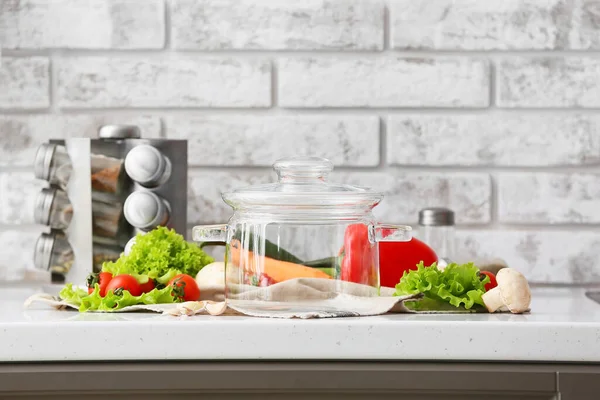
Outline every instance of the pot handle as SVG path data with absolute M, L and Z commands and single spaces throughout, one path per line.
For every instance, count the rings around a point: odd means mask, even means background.
M 217 242 L 221 243 L 227 241 L 227 236 L 228 224 L 219 224 L 217 225 L 207 225 L 195 226 L 192 230 L 192 237 L 195 242 L 205 242 L 203 243 Z
M 412 227 L 405 225 L 398 225 L 378 224 L 373 227 L 374 232 L 374 237 L 376 242 L 409 242 L 412 238 Z

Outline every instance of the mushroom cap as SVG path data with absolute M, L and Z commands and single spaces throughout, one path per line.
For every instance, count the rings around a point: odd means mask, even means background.
M 504 268 L 499 270 L 496 277 L 500 294 L 504 303 L 509 310 L 514 313 L 521 313 L 528 310 L 531 302 L 531 292 L 527 281 L 523 274 L 516 270 L 511 268 Z

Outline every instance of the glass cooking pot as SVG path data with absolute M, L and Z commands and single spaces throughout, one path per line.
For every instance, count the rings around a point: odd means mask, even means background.
M 360 187 L 329 183 L 326 179 L 334 166 L 328 159 L 313 157 L 297 157 L 278 160 L 274 165 L 279 182 L 234 190 L 221 195 L 225 202 L 235 210 L 228 224 L 197 226 L 193 229 L 193 241 L 205 243 L 225 243 L 225 297 L 230 304 L 244 309 L 270 313 L 297 311 L 327 311 L 326 300 L 340 294 L 360 296 L 379 296 L 379 268 L 378 241 L 410 241 L 412 228 L 401 225 L 382 225 L 375 221 L 372 210 L 383 198 L 383 194 Z

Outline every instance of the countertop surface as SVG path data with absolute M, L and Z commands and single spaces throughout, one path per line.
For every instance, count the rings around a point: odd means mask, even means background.
M 24 310 L 23 303 L 36 289 L 0 289 L 0 362 L 39 361 L 178 360 L 427 360 L 600 362 L 600 305 L 586 297 L 583 289 L 537 288 L 533 290 L 532 312 L 525 315 L 501 314 L 422 315 L 408 314 L 389 314 L 376 317 L 291 320 L 225 316 L 172 317 L 149 313 L 109 314 L 81 314 L 74 311 L 58 311 L 40 303 Z

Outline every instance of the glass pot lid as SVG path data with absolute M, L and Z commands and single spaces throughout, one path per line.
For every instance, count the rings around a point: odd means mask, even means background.
M 318 157 L 291 157 L 278 160 L 272 165 L 278 177 L 278 181 L 273 183 L 242 188 L 227 192 L 222 195 L 225 202 L 235 209 L 242 209 L 246 210 L 257 209 L 263 210 L 267 208 L 280 209 L 303 209 L 347 211 L 369 210 L 376 206 L 383 198 L 383 194 L 363 187 L 349 185 L 328 183 L 327 178 L 333 167 L 333 163 L 327 159 Z

